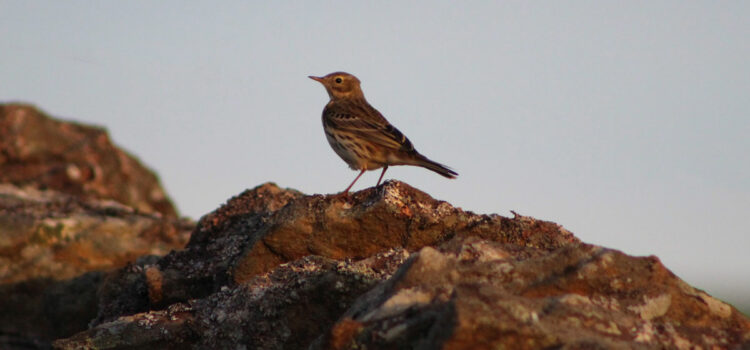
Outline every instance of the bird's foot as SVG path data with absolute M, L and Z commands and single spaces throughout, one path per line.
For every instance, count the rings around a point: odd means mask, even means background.
M 340 199 L 347 201 L 352 198 L 350 192 L 346 191 L 344 191 L 334 195 L 335 198 Z

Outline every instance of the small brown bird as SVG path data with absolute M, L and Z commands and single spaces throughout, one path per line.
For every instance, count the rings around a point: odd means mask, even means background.
M 373 107 L 366 100 L 360 87 L 360 81 L 353 75 L 342 72 L 335 72 L 322 77 L 308 76 L 319 82 L 325 87 L 330 99 L 323 111 L 322 120 L 325 133 L 329 143 L 335 152 L 354 170 L 360 170 L 359 174 L 344 191 L 345 195 L 365 171 L 384 168 L 376 186 L 379 185 L 388 167 L 392 165 L 414 165 L 426 168 L 448 178 L 455 178 L 458 174 L 447 167 L 431 160 L 417 152 L 410 141 L 397 129 L 393 126 Z

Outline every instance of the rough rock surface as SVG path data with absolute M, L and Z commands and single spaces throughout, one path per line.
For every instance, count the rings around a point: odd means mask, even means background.
M 515 247 L 475 238 L 459 238 L 435 248 L 425 247 L 411 257 L 392 278 L 358 299 L 313 349 L 399 349 L 403 348 L 482 349 L 589 349 L 692 349 L 733 348 L 741 344 L 750 345 L 750 322 L 730 306 L 688 285 L 671 273 L 654 257 L 633 258 L 615 250 L 584 244 L 571 245 L 547 254 L 527 247 Z
M 436 200 L 404 183 L 389 181 L 382 186 L 353 193 L 351 197 L 306 195 L 267 184 L 241 194 L 216 211 L 202 218 L 185 250 L 128 267 L 108 277 L 99 296 L 99 314 L 89 330 L 55 342 L 56 348 L 198 348 L 429 349 L 645 348 L 701 349 L 750 347 L 750 321 L 732 307 L 693 288 L 669 272 L 655 257 L 632 257 L 611 249 L 584 244 L 558 225 L 523 216 L 476 215 Z
M 146 168 L 135 158 L 113 145 L 105 129 L 72 122 L 66 122 L 53 119 L 31 106 L 19 104 L 0 104 L 0 183 L 10 183 L 22 186 L 33 186 L 40 189 L 51 189 L 74 195 L 102 199 L 112 199 L 143 212 L 157 212 L 168 217 L 177 217 L 176 211 L 153 172 Z
M 278 267 L 273 272 L 255 277 L 243 284 L 225 288 L 207 297 L 173 304 L 165 309 L 123 317 L 67 339 L 57 341 L 55 346 L 63 348 L 133 348 L 144 349 L 183 348 L 226 349 L 236 348 L 241 345 L 249 349 L 303 349 L 323 333 L 352 303 L 355 298 L 370 289 L 390 275 L 409 256 L 404 250 L 394 249 L 357 262 L 347 261 L 337 261 L 312 255 Z
M 87 329 L 88 324 L 98 313 L 97 289 L 106 276 L 106 271 L 122 267 L 137 258 L 164 254 L 184 246 L 194 225 L 190 221 L 167 218 L 157 214 L 139 213 L 131 208 L 110 200 L 85 199 L 56 191 L 22 188 L 9 184 L 0 184 L 0 297 L 0 349 L 33 345 L 43 347 L 51 341 Z
M 99 285 L 108 278 L 108 273 L 138 259 L 141 264 L 185 245 L 194 226 L 192 222 L 177 219 L 175 210 L 152 172 L 141 165 L 136 159 L 114 146 L 103 129 L 50 118 L 31 106 L 15 104 L 0 105 L 0 349 L 27 348 L 32 347 L 49 348 L 52 340 L 86 330 L 90 321 L 99 314 Z
M 304 196 L 297 191 L 279 189 L 275 184 L 264 184 L 229 200 L 227 204 L 201 219 L 186 248 L 170 254 L 146 269 L 134 268 L 124 271 L 119 279 L 111 279 L 105 286 L 108 291 L 103 299 L 97 323 L 111 320 L 119 316 L 148 310 L 149 305 L 163 306 L 209 295 L 224 286 L 243 283 L 280 265 L 311 254 L 332 259 L 362 259 L 392 248 L 414 250 L 446 241 L 455 236 L 476 236 L 501 242 L 531 245 L 543 250 L 552 250 L 578 240 L 558 225 L 523 217 L 511 219 L 495 215 L 478 215 L 455 208 L 446 202 L 434 200 L 424 193 L 400 182 L 388 182 L 383 186 L 355 193 L 349 198 L 322 195 Z M 132 281 L 142 281 L 157 292 L 143 293 L 141 287 L 134 288 Z M 159 282 L 149 284 L 148 279 Z

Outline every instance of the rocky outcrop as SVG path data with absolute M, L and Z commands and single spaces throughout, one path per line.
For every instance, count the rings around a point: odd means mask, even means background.
M 393 277 L 359 298 L 312 349 L 399 349 L 403 348 L 482 349 L 544 349 L 557 348 L 580 349 L 660 349 L 733 348 L 741 344 L 750 345 L 750 322 L 730 306 L 688 285 L 668 271 L 655 257 L 633 258 L 615 250 L 584 244 L 570 245 L 545 255 L 529 247 L 518 248 L 474 238 L 460 238 L 436 248 L 426 247 L 412 255 Z
M 184 246 L 194 225 L 190 221 L 165 218 L 157 214 L 139 213 L 131 208 L 115 202 L 81 198 L 49 190 L 43 191 L 0 183 L 0 296 L 0 348 L 7 349 L 12 345 L 35 344 L 42 347 L 57 338 L 68 336 L 86 329 L 89 323 L 98 313 L 98 287 L 106 277 L 106 272 L 140 259 L 147 261 L 150 255 L 162 255 Z
M 654 257 L 632 257 L 617 251 L 582 243 L 559 225 L 516 214 L 513 218 L 470 213 L 433 198 L 403 183 L 390 181 L 379 187 L 357 192 L 348 197 L 315 195 L 311 197 L 267 183 L 231 199 L 226 205 L 201 219 L 186 248 L 154 261 L 143 261 L 108 277 L 100 294 L 100 310 L 92 329 L 55 342 L 56 348 L 240 348 L 385 349 L 418 348 L 473 349 L 604 348 L 734 348 L 750 345 L 750 321 L 732 307 L 688 285 L 673 274 Z
M 31 186 L 40 189 L 51 189 L 81 197 L 114 200 L 143 212 L 157 213 L 169 217 L 177 217 L 176 211 L 153 172 L 145 167 L 134 157 L 115 146 L 104 129 L 72 122 L 61 121 L 53 119 L 31 106 L 19 104 L 0 104 L 0 183 L 9 183 L 24 187 Z
M 246 283 L 224 288 L 204 298 L 175 303 L 161 310 L 124 316 L 67 339 L 57 341 L 56 346 L 62 348 L 130 348 L 147 349 L 182 348 L 228 349 L 244 346 L 249 349 L 303 349 L 327 330 L 355 299 L 391 274 L 409 256 L 404 250 L 394 249 L 357 262 L 349 260 L 338 261 L 317 256 L 309 256 L 280 266 L 269 273 L 253 278 Z
M 425 246 L 440 244 L 455 236 L 475 236 L 501 242 L 534 246 L 541 250 L 552 250 L 579 240 L 558 225 L 522 217 L 510 219 L 494 215 L 478 215 L 455 208 L 445 202 L 435 200 L 424 193 L 400 182 L 390 182 L 382 187 L 355 193 L 351 197 L 321 196 L 304 196 L 297 191 L 279 189 L 275 184 L 265 184 L 229 200 L 226 205 L 201 219 L 186 248 L 168 255 L 155 264 L 123 271 L 118 279 L 111 280 L 105 288 L 112 290 L 103 301 L 98 322 L 108 321 L 122 315 L 145 311 L 147 305 L 165 305 L 204 297 L 226 286 L 242 284 L 283 264 L 310 255 L 314 255 L 336 260 L 363 259 L 395 247 L 411 251 Z M 150 279 L 158 281 L 158 292 L 144 294 L 130 282 L 136 279 L 147 285 Z
M 152 172 L 145 168 L 135 159 L 113 146 L 103 129 L 51 119 L 31 107 L 22 105 L 0 105 L 0 349 L 31 348 L 49 348 L 52 340 L 84 331 L 99 312 L 99 285 L 108 278 L 108 274 L 133 262 L 153 261 L 172 250 L 184 247 L 194 226 L 193 222 L 175 218 L 175 211 Z
M 452 206 L 396 180 L 349 195 L 306 195 L 268 183 L 239 194 L 196 224 L 175 218 L 175 212 L 153 174 L 134 159 L 112 145 L 102 129 L 52 120 L 27 105 L 3 105 L 0 112 L 0 349 L 49 348 L 51 343 L 58 349 L 305 349 L 589 349 L 723 349 L 750 348 L 750 321 L 734 308 L 690 286 L 669 271 L 656 257 L 633 257 L 611 249 L 585 244 L 557 224 L 523 216 L 478 215 Z

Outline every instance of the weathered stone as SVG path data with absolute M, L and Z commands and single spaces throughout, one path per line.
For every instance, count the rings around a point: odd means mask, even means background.
M 382 186 L 358 192 L 347 198 L 335 196 L 306 196 L 297 199 L 273 215 L 266 226 L 254 233 L 251 244 L 246 245 L 232 271 L 234 282 L 241 282 L 271 269 L 279 264 L 308 255 L 319 255 L 334 259 L 353 258 L 363 258 L 380 251 L 396 247 L 412 250 L 425 246 L 438 244 L 456 236 L 476 236 L 501 242 L 527 245 L 549 250 L 577 241 L 573 235 L 558 225 L 521 216 L 511 219 L 495 215 L 478 215 L 456 208 L 445 202 L 433 199 L 428 195 L 401 182 L 389 181 Z
M 399 349 L 403 348 L 490 349 L 590 348 L 595 349 L 690 349 L 733 348 L 750 345 L 750 321 L 735 309 L 689 286 L 670 272 L 654 257 L 630 257 L 618 251 L 585 244 L 573 244 L 547 253 L 531 247 L 515 247 L 479 239 L 461 237 L 442 245 L 439 249 L 425 247 L 411 257 L 392 278 L 359 298 L 337 323 L 313 348 L 340 349 Z
M 14 344 L 26 344 L 30 346 L 39 346 L 54 339 L 67 336 L 86 329 L 88 324 L 98 313 L 97 290 L 107 271 L 121 267 L 140 256 L 151 254 L 161 255 L 185 245 L 193 225 L 190 221 L 171 219 L 155 214 L 139 213 L 131 208 L 113 201 L 80 198 L 50 190 L 23 188 L 8 184 L 0 184 L 0 296 L 0 334 L 7 342 L 0 338 L 0 348 L 9 348 Z
M 125 316 L 106 324 L 108 327 L 98 327 L 84 333 L 80 333 L 70 338 L 55 341 L 53 345 L 57 348 L 78 349 L 150 349 L 154 350 L 165 349 L 183 349 L 192 344 L 198 339 L 198 335 L 191 329 L 194 319 L 193 310 L 189 305 L 177 303 L 164 310 L 157 311 L 129 316 Z
M 55 337 L 54 346 L 61 349 L 203 349 L 207 348 L 312 349 L 526 349 L 549 348 L 572 349 L 705 349 L 750 348 L 750 321 L 734 308 L 684 283 L 653 257 L 631 257 L 617 251 L 582 243 L 560 225 L 515 214 L 513 218 L 463 211 L 396 180 L 346 196 L 306 195 L 268 183 L 244 192 L 201 219 L 187 242 L 192 222 L 174 219 L 175 212 L 153 174 L 136 160 L 113 146 L 102 129 L 52 120 L 29 106 L 3 104 L 0 108 L 0 183 L 0 227 L 0 348 L 46 348 Z
M 231 283 L 231 274 L 232 264 L 252 240 L 252 233 L 266 225 L 271 214 L 302 194 L 292 190 L 283 190 L 272 184 L 264 184 L 230 199 L 227 203 L 215 211 L 201 218 L 185 249 L 173 252 L 157 261 L 124 269 L 115 274 L 105 282 L 103 289 L 109 292 L 101 294 L 99 316 L 91 323 L 95 325 L 113 320 L 120 316 L 162 308 L 174 303 L 205 297 Z
M 78 349 L 88 347 L 107 349 L 142 348 L 147 349 L 174 348 L 222 349 L 243 346 L 249 349 L 303 349 L 333 324 L 336 320 L 351 304 L 356 297 L 390 276 L 409 255 L 406 251 L 396 249 L 359 261 L 337 261 L 320 257 L 308 257 L 277 267 L 273 272 L 255 277 L 244 284 L 225 288 L 205 298 L 173 304 L 166 309 L 122 317 L 67 339 L 55 341 L 55 347 L 67 349 Z
M 572 234 L 556 224 L 521 216 L 510 219 L 496 215 L 478 215 L 455 208 L 401 182 L 389 181 L 382 186 L 354 193 L 351 198 L 318 195 L 304 196 L 297 191 L 281 189 L 270 183 L 259 186 L 229 200 L 225 205 L 201 219 L 186 249 L 169 254 L 150 268 L 151 274 L 159 276 L 159 300 L 144 300 L 149 296 L 137 288 L 110 296 L 124 301 L 102 300 L 103 305 L 142 305 L 142 309 L 122 308 L 102 308 L 95 324 L 115 319 L 119 316 L 146 311 L 149 305 L 158 308 L 177 302 L 184 302 L 192 298 L 201 298 L 217 291 L 223 286 L 243 283 L 280 265 L 311 254 L 338 260 L 349 258 L 361 259 L 392 248 L 415 249 L 443 242 L 455 236 L 477 236 L 504 242 L 537 247 L 543 250 L 549 250 L 578 241 Z M 122 275 L 127 279 L 147 280 L 143 270 L 131 270 L 137 277 Z M 113 279 L 109 283 L 119 283 Z
M 51 189 L 81 197 L 114 200 L 143 212 L 158 213 L 168 217 L 177 217 L 176 211 L 154 173 L 142 165 L 136 158 L 113 145 L 106 131 L 102 128 L 53 119 L 31 106 L 19 104 L 0 104 L 0 183 L 9 183 L 24 187 L 32 186 L 39 189 Z

